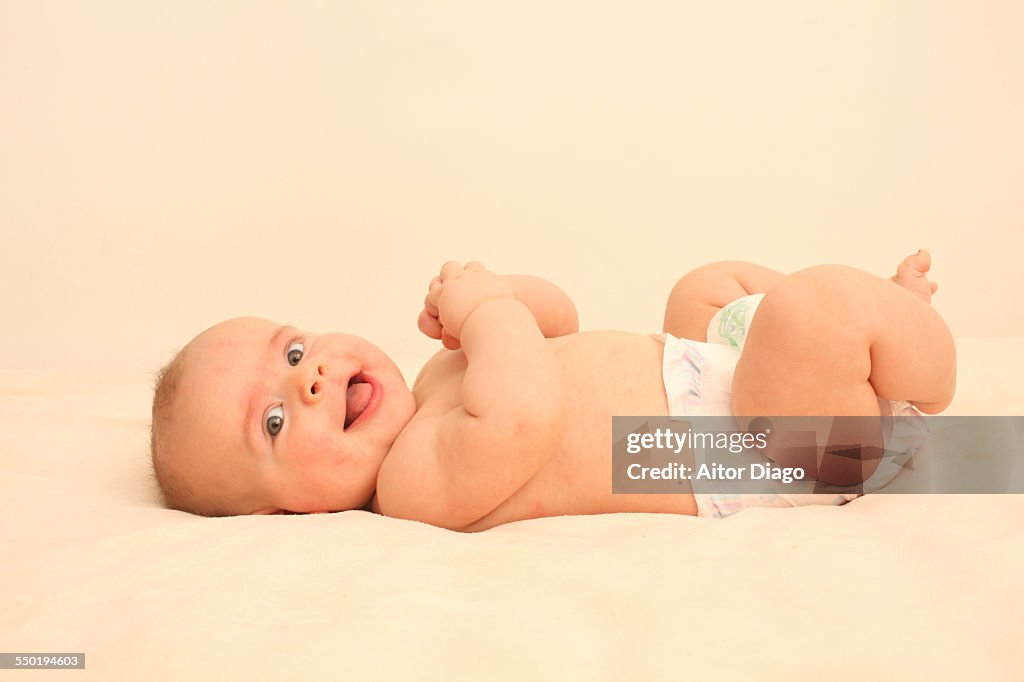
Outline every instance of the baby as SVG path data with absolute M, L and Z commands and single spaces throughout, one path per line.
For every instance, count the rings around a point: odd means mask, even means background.
M 943 411 L 955 394 L 955 342 L 929 301 L 937 286 L 926 279 L 931 257 L 921 251 L 904 259 L 891 281 L 844 266 L 816 266 L 788 276 L 751 263 L 723 262 L 701 267 L 680 278 L 668 298 L 663 334 L 655 337 L 615 331 L 579 332 L 575 306 L 558 287 L 535 277 L 493 274 L 478 263 L 446 263 L 430 283 L 418 329 L 443 344 L 409 388 L 394 361 L 367 340 L 343 333 L 316 334 L 254 318 L 230 319 L 199 334 L 160 372 L 153 406 L 152 457 L 157 479 L 169 507 L 209 515 L 329 512 L 365 508 L 378 513 L 465 531 L 478 531 L 517 520 L 554 515 L 641 512 L 723 516 L 730 513 L 693 494 L 611 494 L 612 415 L 735 414 L 742 425 L 759 415 L 877 415 L 888 412 L 887 401 L 908 401 L 925 414 Z M 725 360 L 715 350 L 735 353 Z

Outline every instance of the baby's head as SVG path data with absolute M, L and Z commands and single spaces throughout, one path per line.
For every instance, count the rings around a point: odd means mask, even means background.
M 257 318 L 237 318 L 218 324 L 194 338 L 160 374 L 154 399 L 151 448 L 154 470 L 168 507 L 211 516 L 259 513 L 338 511 L 363 507 L 373 495 L 379 470 L 394 441 L 415 413 L 415 402 L 396 364 L 380 350 L 360 337 L 344 334 L 311 334 Z

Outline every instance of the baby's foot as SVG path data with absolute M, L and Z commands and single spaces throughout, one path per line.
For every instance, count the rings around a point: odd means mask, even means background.
M 931 296 L 937 291 L 938 285 L 929 281 L 926 275 L 931 265 L 930 255 L 927 250 L 922 250 L 904 259 L 898 267 L 896 275 L 891 278 L 892 281 L 914 293 L 927 303 L 930 303 Z

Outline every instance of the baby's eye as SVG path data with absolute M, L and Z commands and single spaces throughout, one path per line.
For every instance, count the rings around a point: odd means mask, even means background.
M 276 406 L 270 410 L 267 414 L 265 423 L 267 431 L 271 437 L 277 436 L 283 426 L 284 419 L 282 406 Z
M 298 341 L 293 341 L 288 347 L 286 351 L 286 356 L 288 363 L 292 366 L 297 365 L 302 358 L 304 353 L 304 344 Z

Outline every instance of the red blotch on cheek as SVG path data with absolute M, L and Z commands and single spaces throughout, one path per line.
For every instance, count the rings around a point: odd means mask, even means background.
M 299 450 L 296 454 L 295 460 L 298 465 L 304 468 L 311 468 L 322 467 L 328 463 L 334 466 L 344 466 L 350 458 L 350 454 L 340 449 L 337 442 L 330 434 L 321 432 L 303 437 L 303 441 L 299 446 Z

